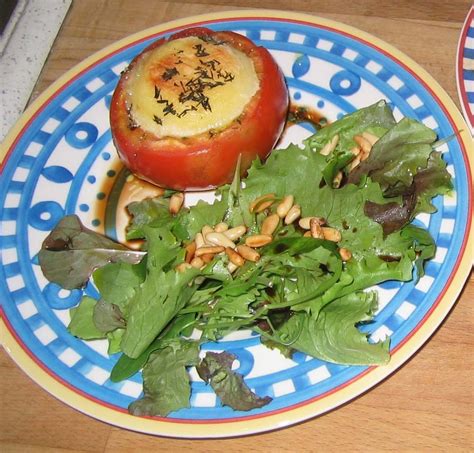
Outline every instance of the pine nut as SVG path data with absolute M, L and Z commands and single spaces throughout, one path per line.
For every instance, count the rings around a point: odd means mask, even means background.
M 196 248 L 198 249 L 205 246 L 205 242 L 202 233 L 197 233 L 195 237 Z
M 184 262 L 176 266 L 175 270 L 178 272 L 183 272 L 187 270 L 192 268 L 191 264 Z
M 192 267 L 200 269 L 205 264 L 201 257 L 194 257 L 190 263 Z
M 214 232 L 214 229 L 208 225 L 204 225 L 201 230 L 201 232 L 205 241 L 206 241 L 206 235 L 212 232 Z
M 280 219 L 280 217 L 276 214 L 271 214 L 271 215 L 265 218 L 262 224 L 261 231 L 262 235 L 272 235 L 278 226 Z
M 256 212 L 261 212 L 273 204 L 275 198 L 275 194 L 273 193 L 269 193 L 258 197 L 250 203 L 249 210 L 251 213 Z
M 303 237 L 312 237 L 311 232 L 312 231 L 306 231 L 303 235 Z
M 286 195 L 277 207 L 276 211 L 278 215 L 280 218 L 284 218 L 286 216 L 293 205 L 294 201 L 294 196 L 292 195 Z
M 239 239 L 245 234 L 247 229 L 244 225 L 242 225 L 229 229 L 223 233 L 224 235 L 230 239 L 230 240 L 235 241 Z
M 313 218 L 319 225 L 324 225 L 326 221 L 325 218 L 321 217 L 312 216 L 310 217 L 305 217 L 300 219 L 298 223 L 300 227 L 306 230 L 310 230 L 310 223 Z
M 260 259 L 260 255 L 257 251 L 252 248 L 245 245 L 238 245 L 236 249 L 240 256 L 241 256 L 246 260 L 254 262 L 256 262 Z
M 205 247 L 198 248 L 195 253 L 195 257 L 196 256 L 200 257 L 207 254 L 217 254 L 223 252 L 225 248 L 222 246 L 203 246 Z
M 330 141 L 321 149 L 320 154 L 323 155 L 327 156 L 328 155 L 335 149 L 338 143 L 339 139 L 339 135 L 337 134 L 335 135 L 334 135 Z
M 324 239 L 334 242 L 338 242 L 340 241 L 342 237 L 340 232 L 336 229 L 331 227 L 321 227 L 324 235 Z
M 210 263 L 214 258 L 215 255 L 211 253 L 206 253 L 199 257 L 203 260 L 203 262 L 206 264 Z
M 255 235 L 249 236 L 245 239 L 245 243 L 247 246 L 256 248 L 261 247 L 268 244 L 272 241 L 272 236 L 270 235 L 258 234 L 260 235 Z
M 361 135 L 355 135 L 353 138 L 353 139 L 361 149 L 364 153 L 370 153 L 370 151 L 372 147 L 371 143 L 365 138 Z
M 193 258 L 196 248 L 196 242 L 194 241 L 190 243 L 185 247 L 185 262 L 190 263 Z
M 211 232 L 206 235 L 206 241 L 218 246 L 235 248 L 235 243 L 222 233 L 216 232 Z
M 335 188 L 339 188 L 342 181 L 343 175 L 342 171 L 338 171 L 338 172 L 334 178 L 332 183 L 332 187 Z
M 339 250 L 339 254 L 340 254 L 342 260 L 346 262 L 350 260 L 352 258 L 352 254 L 349 249 L 344 248 L 340 248 Z
M 232 274 L 234 272 L 238 269 L 238 266 L 231 262 L 230 261 L 227 265 L 227 268 L 228 272 Z
M 365 131 L 362 134 L 362 135 L 371 145 L 372 147 L 379 139 L 379 137 L 369 132 Z
M 301 215 L 301 209 L 299 205 L 295 203 L 290 209 L 285 217 L 284 221 L 286 225 L 288 225 L 292 223 L 298 219 Z
M 184 202 L 184 194 L 180 192 L 178 192 L 173 194 L 170 198 L 169 205 L 169 211 L 172 215 L 176 215 L 180 210 Z
M 230 262 L 234 264 L 239 267 L 245 264 L 245 261 L 243 257 L 232 248 L 228 247 L 225 250 L 225 252 L 229 258 Z
M 310 222 L 310 229 L 311 237 L 315 238 L 316 239 L 324 239 L 325 237 L 323 231 L 323 226 L 322 228 L 318 221 L 316 221 L 313 217 Z
M 354 158 L 350 163 L 349 168 L 349 172 L 350 172 L 360 164 L 361 160 L 361 154 L 360 154 Z
M 361 150 L 359 147 L 354 147 L 349 151 L 352 151 L 350 152 L 356 156 L 358 156 L 360 154 Z
M 223 233 L 223 232 L 228 230 L 228 226 L 227 223 L 223 222 L 219 222 L 214 228 L 214 231 L 219 233 Z

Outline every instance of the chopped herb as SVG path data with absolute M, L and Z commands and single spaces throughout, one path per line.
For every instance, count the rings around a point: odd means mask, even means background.
M 171 80 L 175 75 L 179 74 L 178 70 L 174 67 L 170 68 L 166 68 L 164 73 L 162 75 L 162 79 L 166 81 Z
M 204 57 L 209 56 L 209 54 L 203 46 L 202 44 L 198 44 L 192 47 L 195 49 L 196 49 L 196 51 L 195 55 L 198 57 Z
M 162 122 L 161 117 L 160 119 L 157 115 L 153 115 L 153 121 L 160 125 L 162 125 Z

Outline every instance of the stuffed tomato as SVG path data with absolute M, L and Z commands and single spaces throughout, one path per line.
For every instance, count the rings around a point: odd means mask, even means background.
M 204 28 L 191 28 L 154 42 L 136 57 L 122 74 L 113 96 L 110 111 L 110 121 L 113 140 L 122 161 L 137 176 L 162 187 L 183 190 L 212 188 L 231 181 L 241 155 L 241 174 L 245 172 L 256 157 L 264 159 L 268 156 L 283 130 L 288 108 L 288 93 L 283 75 L 269 52 L 241 35 L 227 31 L 217 32 Z

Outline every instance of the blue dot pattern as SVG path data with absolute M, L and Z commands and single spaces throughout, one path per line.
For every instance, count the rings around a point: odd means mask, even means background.
M 117 357 L 108 357 L 102 346 L 93 346 L 69 335 L 66 329 L 68 317 L 66 309 L 73 307 L 83 294 L 98 297 L 91 284 L 82 291 L 65 292 L 42 277 L 36 257 L 42 240 L 63 215 L 77 213 L 99 231 L 104 224 L 94 211 L 94 198 L 102 198 L 100 185 L 116 156 L 107 122 L 111 96 L 121 71 L 135 55 L 154 39 L 150 38 L 111 55 L 83 73 L 71 83 L 63 87 L 44 107 L 17 142 L 4 168 L 0 193 L 0 249 L 2 257 L 1 300 L 6 317 L 24 344 L 38 360 L 71 386 L 109 405 L 124 408 L 141 393 L 140 373 L 121 383 L 112 383 L 108 377 Z M 324 115 L 331 120 L 383 98 L 393 107 L 395 115 L 414 117 L 436 130 L 440 137 L 447 137 L 455 132 L 437 101 L 417 79 L 388 56 L 353 38 L 320 27 L 274 20 L 262 22 L 250 20 L 216 22 L 209 26 L 217 30 L 234 29 L 269 49 L 282 67 L 292 98 L 299 103 L 323 110 Z M 196 376 L 192 376 L 191 407 L 170 415 L 184 419 L 224 419 L 264 413 L 288 407 L 319 396 L 357 377 L 365 368 L 334 365 L 297 353 L 292 360 L 283 358 L 277 352 L 263 349 L 257 335 L 245 332 L 219 342 L 204 345 L 203 350 L 227 350 L 236 354 L 236 370 L 244 375 L 249 386 L 260 395 L 271 395 L 274 399 L 268 406 L 246 413 L 235 412 L 223 406 L 208 387 Z M 423 319 L 446 284 L 461 247 L 468 209 L 466 197 L 440 198 L 434 200 L 438 211 L 430 217 L 418 219 L 427 226 L 438 244 L 438 256 L 426 267 L 426 275 L 418 284 L 389 282 L 377 287 L 383 303 L 374 323 L 366 328 L 374 340 L 391 334 L 393 348 L 397 347 Z M 468 180 L 458 140 L 451 140 L 442 150 L 454 179 L 455 193 L 468 193 Z M 58 123 L 54 128 L 48 127 L 52 120 Z

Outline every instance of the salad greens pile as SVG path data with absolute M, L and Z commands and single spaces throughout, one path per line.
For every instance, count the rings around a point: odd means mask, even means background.
M 297 350 L 326 361 L 351 365 L 382 365 L 390 361 L 389 339 L 374 344 L 358 327 L 371 321 L 377 308 L 377 293 L 368 288 L 387 280 L 408 281 L 423 275 L 423 262 L 435 255 L 435 244 L 428 231 L 413 225 L 411 221 L 419 213 L 436 211 L 430 199 L 451 189 L 450 176 L 439 153 L 435 151 L 436 134 L 419 122 L 406 118 L 397 123 L 385 101 L 348 115 L 324 128 L 303 142 L 303 148 L 295 145 L 274 151 L 265 163 L 255 161 L 243 182 L 236 176 L 232 184 L 219 188 L 216 201 L 211 204 L 202 201 L 173 215 L 169 211 L 169 199 L 164 197 L 134 202 L 128 207 L 132 217 L 126 238 L 144 240 L 142 250 L 131 250 L 85 228 L 76 216 L 66 216 L 44 242 L 39 258 L 44 273 L 49 280 L 65 288 L 82 287 L 91 277 L 100 294 L 99 301 L 85 296 L 77 307 L 71 310 L 70 333 L 82 339 L 108 339 L 110 354 L 122 353 L 111 373 L 113 382 L 126 379 L 143 369 L 143 396 L 128 407 L 132 415 L 164 415 L 189 405 L 190 387 L 188 368 L 195 366 L 201 378 L 212 386 L 222 403 L 240 411 L 265 406 L 272 398 L 258 396 L 249 389 L 240 375 L 232 371 L 233 354 L 209 352 L 201 360 L 199 347 L 204 342 L 218 339 L 239 329 L 250 329 L 260 334 L 264 346 L 278 349 L 288 358 Z M 342 234 L 339 243 L 306 236 L 297 223 L 280 223 L 270 243 L 258 249 L 261 258 L 256 262 L 247 261 L 232 272 L 228 267 L 229 259 L 226 254 L 218 254 L 202 268 L 190 267 L 179 273 L 175 268 L 185 260 L 186 247 L 205 226 L 225 222 L 231 226 L 246 225 L 247 235 L 258 234 L 264 219 L 274 207 L 258 213 L 248 209 L 255 199 L 267 193 L 274 193 L 277 201 L 290 194 L 301 208 L 302 216 L 319 216 Z M 352 169 L 354 136 L 366 132 L 378 138 L 366 159 Z M 338 134 L 336 148 L 327 155 L 320 152 Z M 343 261 L 340 252 L 343 247 L 353 256 Z M 342 177 L 336 189 L 332 183 L 338 172 Z

